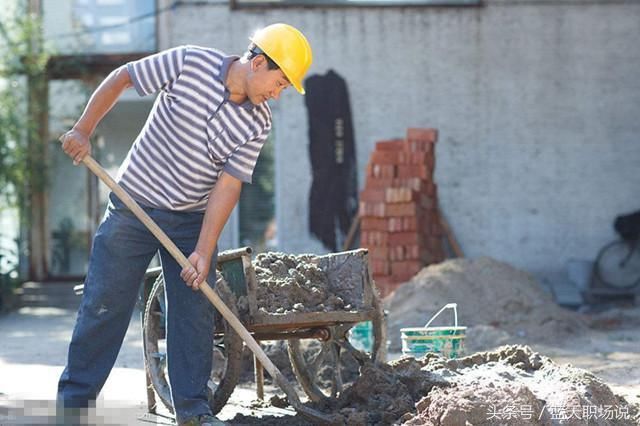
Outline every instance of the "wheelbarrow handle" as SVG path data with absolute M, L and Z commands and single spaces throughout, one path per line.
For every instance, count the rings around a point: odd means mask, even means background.
M 287 396 L 290 403 L 297 411 L 313 420 L 325 423 L 333 423 L 337 421 L 332 417 L 324 414 L 303 405 L 293 387 L 271 361 L 253 337 L 217 294 L 205 280 L 200 284 L 199 288 L 225 319 L 241 337 L 245 343 Z M 151 232 L 183 268 L 191 266 L 190 262 L 171 240 L 137 203 L 100 165 L 93 157 L 87 154 L 82 161 L 92 172 L 112 190 L 115 194 Z

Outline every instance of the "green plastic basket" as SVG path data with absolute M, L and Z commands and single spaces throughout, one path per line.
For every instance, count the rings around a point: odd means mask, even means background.
M 431 318 L 424 327 L 401 328 L 402 350 L 403 355 L 407 355 L 417 357 L 421 357 L 428 353 L 436 353 L 448 358 L 457 358 L 464 355 L 464 341 L 466 334 L 466 327 L 458 326 L 457 309 L 457 303 L 450 303 L 446 305 Z M 446 309 L 452 309 L 454 313 L 454 326 L 450 327 L 429 327 L 432 321 Z

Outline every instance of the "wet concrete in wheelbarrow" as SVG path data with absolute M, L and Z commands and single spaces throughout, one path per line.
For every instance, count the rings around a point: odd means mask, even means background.
M 253 262 L 258 282 L 256 296 L 259 311 L 266 313 L 284 314 L 292 312 L 324 312 L 357 310 L 363 306 L 362 271 L 362 259 L 357 256 L 332 255 L 324 256 L 317 256 L 309 254 L 295 255 L 273 252 L 258 254 Z

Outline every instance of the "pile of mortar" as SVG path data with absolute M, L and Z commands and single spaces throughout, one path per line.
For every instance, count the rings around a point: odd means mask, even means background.
M 283 314 L 291 312 L 316 312 L 349 311 L 357 309 L 361 305 L 362 293 L 338 280 L 330 280 L 329 273 L 322 266 L 318 257 L 313 255 L 294 255 L 275 252 L 259 253 L 253 262 L 258 284 L 256 294 L 258 310 L 264 313 L 274 314 Z
M 456 360 L 448 360 L 432 353 L 419 359 L 407 357 L 387 364 L 364 366 L 358 379 L 327 407 L 321 408 L 326 412 L 333 412 L 347 425 L 378 425 L 395 424 L 418 425 L 490 425 L 494 424 L 513 425 L 580 425 L 584 424 L 603 425 L 637 425 L 640 420 L 639 408 L 628 404 L 622 397 L 614 395 L 609 387 L 589 372 L 568 366 L 561 366 L 523 346 L 505 346 L 490 352 L 482 352 Z M 305 424 L 305 420 L 298 415 L 285 419 L 275 417 L 256 419 L 262 424 Z M 231 420 L 230 424 L 253 424 L 252 418 L 240 415 Z
M 401 286 L 385 300 L 385 308 L 389 311 L 388 326 L 389 350 L 399 352 L 401 347 L 401 327 L 422 327 L 440 308 L 448 303 L 457 303 L 459 324 L 467 327 L 467 353 L 494 348 L 506 344 L 557 341 L 587 330 L 585 319 L 579 314 L 559 307 L 552 298 L 532 276 L 507 264 L 487 257 L 475 259 L 455 259 L 426 267 L 411 280 Z M 445 311 L 431 326 L 453 325 L 452 315 Z

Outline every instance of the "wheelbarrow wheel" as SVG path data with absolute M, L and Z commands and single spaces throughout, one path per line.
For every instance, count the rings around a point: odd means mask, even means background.
M 165 315 L 164 280 L 161 273 L 154 284 L 150 293 L 144 314 L 143 337 L 145 364 L 153 388 L 161 401 L 170 412 L 174 412 L 171 399 L 166 362 Z M 222 316 L 216 311 L 215 315 L 216 327 L 216 332 L 214 336 L 213 365 L 209 382 L 209 403 L 213 414 L 218 413 L 226 403 L 231 395 L 240 377 L 241 369 L 243 342 L 240 336 L 236 333 Z M 237 316 L 236 301 L 225 280 L 220 275 L 216 283 L 215 290 L 230 310 Z
M 295 339 L 288 339 L 288 352 L 294 373 L 298 382 L 311 401 L 328 404 L 330 400 L 337 398 L 346 385 L 356 380 L 359 375 L 359 367 L 367 362 L 379 363 L 386 360 L 386 326 L 382 306 L 377 291 L 373 291 L 373 316 L 371 320 L 373 332 L 372 352 L 363 352 L 353 347 L 348 339 L 349 331 L 355 324 L 341 324 L 327 327 L 330 335 L 327 341 L 318 341 Z

